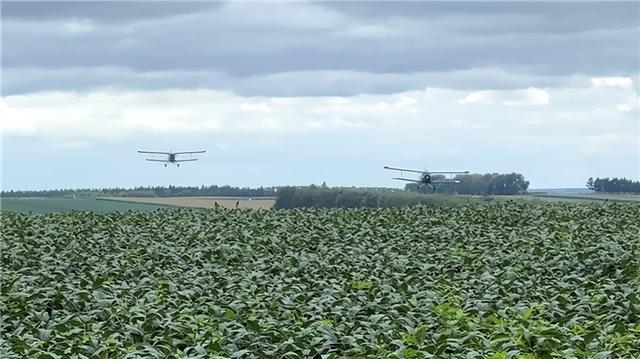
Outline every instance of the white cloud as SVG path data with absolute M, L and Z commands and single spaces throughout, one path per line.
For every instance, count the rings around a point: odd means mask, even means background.
M 285 28 L 298 29 L 330 29 L 342 23 L 346 22 L 346 18 L 341 14 L 316 4 L 302 3 L 275 2 L 258 6 L 254 3 L 236 2 L 228 2 L 223 5 L 220 11 L 207 14 L 215 21 L 227 24 L 232 27 L 247 26 L 280 26 Z
M 617 104 L 617 109 L 622 112 L 630 112 L 632 107 L 626 104 L 619 104 L 618 106 Z
M 320 129 L 334 129 L 360 127 L 367 123 L 366 117 L 376 111 L 370 109 L 370 104 L 376 96 L 363 96 L 353 103 L 351 99 L 331 97 L 275 98 L 242 97 L 225 92 L 207 90 L 164 90 L 160 91 L 139 91 L 125 92 L 99 91 L 86 93 L 66 92 L 47 92 L 8 96 L 4 97 L 0 111 L 0 127 L 5 135 L 45 138 L 74 139 L 131 137 L 153 134 L 172 133 L 178 135 L 196 134 L 205 132 L 220 133 L 239 133 L 256 132 L 287 133 Z M 394 108 L 408 110 L 415 101 L 406 96 L 399 96 Z M 384 98 L 393 96 L 378 96 Z
M 346 37 L 355 38 L 369 38 L 373 39 L 378 38 L 387 38 L 395 36 L 399 34 L 398 30 L 391 27 L 379 24 L 355 24 L 347 27 L 343 32 Z
M 86 19 L 71 19 L 71 20 L 63 23 L 62 26 L 64 32 L 74 35 L 88 33 L 94 30 L 94 24 L 90 20 Z
M 468 95 L 463 99 L 458 103 L 467 104 L 496 105 L 513 106 L 524 106 L 545 105 L 549 104 L 550 98 L 548 93 L 544 90 L 536 88 L 530 88 L 523 90 L 503 90 L 499 91 L 493 90 L 480 91 L 474 92 Z
M 86 149 L 90 147 L 90 143 L 88 141 L 78 140 L 71 140 L 73 141 L 68 141 L 62 142 L 54 146 L 55 149 L 68 150 Z
M 260 112 L 264 113 L 271 112 L 271 108 L 270 107 L 267 103 L 263 102 L 258 102 L 260 103 L 245 103 L 241 104 L 240 108 L 244 111 L 253 112 Z
M 100 157 L 109 166 L 116 166 L 112 151 L 131 161 L 131 168 L 140 168 L 135 158 L 130 158 L 136 147 L 190 149 L 196 146 L 206 148 L 216 163 L 214 177 L 209 173 L 207 178 L 233 183 L 244 169 L 264 165 L 265 158 L 279 158 L 283 161 L 273 161 L 259 173 L 271 173 L 269 183 L 282 184 L 286 164 L 298 161 L 315 164 L 304 169 L 305 177 L 286 177 L 289 183 L 310 183 L 331 173 L 332 183 L 341 175 L 333 172 L 337 163 L 352 169 L 354 174 L 342 184 L 362 184 L 362 178 L 388 180 L 388 174 L 376 171 L 381 163 L 422 165 L 425 157 L 429 166 L 444 168 L 455 162 L 462 168 L 484 172 L 499 171 L 521 171 L 533 181 L 545 181 L 549 172 L 584 171 L 576 179 L 593 174 L 593 158 L 606 158 L 602 165 L 615 170 L 637 168 L 640 124 L 637 119 L 638 98 L 633 89 L 604 87 L 545 90 L 554 99 L 545 106 L 477 106 L 459 103 L 459 99 L 469 96 L 470 92 L 431 87 L 423 90 L 384 95 L 363 95 L 348 97 L 245 97 L 226 92 L 203 90 L 44 92 L 0 97 L 0 123 L 4 148 L 3 160 L 24 164 L 37 159 L 39 171 L 58 155 L 77 161 L 78 156 L 85 156 L 84 166 L 92 166 Z M 15 174 L 11 186 L 22 186 L 35 175 Z M 493 90 L 495 103 L 522 99 Z M 625 113 L 617 109 L 618 104 L 628 104 L 632 110 Z M 210 171 L 212 167 L 193 166 L 193 170 Z M 268 171 L 273 166 L 284 169 L 277 174 Z M 537 162 L 544 175 L 531 168 Z M 257 157 L 262 156 L 255 166 L 247 165 Z M 94 167 L 95 173 L 104 173 L 102 167 Z M 224 172 L 230 173 L 226 179 L 219 177 Z M 68 176 L 60 168 L 60 176 Z
M 625 102 L 619 102 L 616 106 L 617 110 L 621 112 L 624 112 L 629 113 L 633 116 L 638 117 L 638 112 L 640 109 L 640 96 L 637 97 L 633 96 L 632 97 L 628 97 Z
M 469 148 L 499 147 L 501 152 L 521 145 L 534 151 L 547 150 L 571 152 L 582 151 L 576 144 L 585 136 L 604 136 L 598 143 L 598 148 L 608 148 L 621 152 L 638 151 L 631 144 L 637 141 L 638 121 L 629 121 L 629 115 L 637 111 L 637 97 L 631 89 L 597 88 L 543 90 L 534 88 L 511 91 L 488 90 L 471 93 L 451 89 L 431 87 L 421 91 L 412 91 L 388 95 L 362 95 L 347 97 L 245 97 L 226 92 L 207 90 L 167 90 L 118 92 L 112 91 L 78 92 L 45 92 L 5 96 L 0 103 L 0 127 L 5 138 L 30 138 L 48 140 L 58 144 L 58 148 L 69 147 L 99 139 L 110 140 L 129 138 L 138 140 L 149 136 L 164 135 L 186 139 L 196 136 L 240 136 L 260 134 L 260 138 L 286 142 L 298 138 L 368 136 L 375 139 L 400 138 L 415 143 L 419 147 L 436 138 L 440 141 L 462 143 Z M 550 130 L 559 136 L 550 138 Z M 503 148 L 496 143 L 505 143 Z
M 630 77 L 599 77 L 595 78 L 591 78 L 592 84 L 596 86 L 607 86 L 613 87 L 632 88 L 632 81 Z
M 638 110 L 637 97 L 631 89 L 611 91 L 607 88 L 559 89 L 546 91 L 533 88 L 513 91 L 483 91 L 471 93 L 443 88 L 428 88 L 421 91 L 412 91 L 389 95 L 363 95 L 348 97 L 245 97 L 226 92 L 206 90 L 175 90 L 122 92 L 102 91 L 84 93 L 68 92 L 45 92 L 3 97 L 0 103 L 0 127 L 4 138 L 31 138 L 51 143 L 54 148 L 77 148 L 83 143 L 92 143 L 98 140 L 132 139 L 138 141 L 142 138 L 157 136 L 187 139 L 197 136 L 221 136 L 225 138 L 253 136 L 288 141 L 298 138 L 312 139 L 361 136 L 377 141 L 398 138 L 409 143 L 407 148 L 417 150 L 437 139 L 447 148 L 447 143 L 463 143 L 465 148 L 530 151 L 552 151 L 560 153 L 579 153 L 587 151 L 576 145 L 588 136 L 600 138 L 598 148 L 605 148 L 602 153 L 637 153 L 638 122 L 628 120 Z M 399 145 L 395 143 L 388 149 L 392 151 Z M 549 131 L 558 135 L 550 138 Z

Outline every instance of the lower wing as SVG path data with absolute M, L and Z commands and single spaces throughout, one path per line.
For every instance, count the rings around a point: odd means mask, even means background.
M 469 174 L 469 171 L 435 171 L 433 172 L 428 172 L 431 174 Z
M 168 162 L 166 163 L 171 162 L 167 160 L 151 159 L 146 159 L 146 161 L 162 162 Z
M 400 180 L 410 182 L 417 183 L 421 183 L 421 181 L 416 180 L 412 179 L 402 178 L 391 178 L 395 180 Z
M 176 160 L 172 162 L 187 162 L 192 161 L 196 161 L 199 159 L 186 159 L 182 160 Z

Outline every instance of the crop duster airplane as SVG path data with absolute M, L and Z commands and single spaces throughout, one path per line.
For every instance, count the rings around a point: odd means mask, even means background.
M 138 153 L 151 154 L 159 154 L 168 156 L 166 159 L 157 159 L 149 158 L 145 159 L 148 161 L 161 162 L 165 162 L 164 166 L 167 167 L 167 164 L 174 164 L 179 168 L 179 162 L 186 162 L 195 161 L 199 160 L 196 158 L 180 159 L 176 159 L 176 155 L 194 154 L 203 153 L 207 152 L 205 150 L 197 151 L 172 152 L 146 151 L 139 150 Z
M 436 189 L 433 184 L 448 183 L 459 183 L 460 181 L 452 179 L 438 180 L 433 180 L 432 177 L 433 174 L 468 174 L 470 171 L 424 171 L 384 166 L 385 169 L 397 171 L 404 172 L 419 173 L 420 175 L 418 180 L 399 177 L 392 178 L 398 180 L 416 183 L 418 184 L 418 189 L 425 185 L 430 187 L 435 193 Z

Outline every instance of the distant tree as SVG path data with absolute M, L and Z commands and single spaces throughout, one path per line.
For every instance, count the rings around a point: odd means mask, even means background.
M 634 181 L 624 178 L 619 178 L 615 177 L 611 179 L 609 178 L 596 178 L 592 183 L 591 189 L 597 192 L 606 193 L 640 193 L 640 181 Z M 587 183 L 587 187 L 589 188 L 589 183 L 592 179 L 591 177 Z
M 494 173 L 492 174 L 469 174 L 459 175 L 454 178 L 459 183 L 436 184 L 438 193 L 452 193 L 472 195 L 513 195 L 526 193 L 530 181 L 526 181 L 523 175 L 515 173 L 503 174 Z M 422 186 L 419 190 L 417 184 L 412 183 L 405 185 L 405 190 L 416 191 L 427 194 L 433 192 L 428 186 Z M 433 175 L 433 181 L 442 180 L 443 176 Z

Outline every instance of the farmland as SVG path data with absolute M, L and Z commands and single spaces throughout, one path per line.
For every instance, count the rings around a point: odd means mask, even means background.
M 0 199 L 0 208 L 3 212 L 34 213 L 40 213 L 38 214 L 57 212 L 80 211 L 108 212 L 117 211 L 125 211 L 129 210 L 136 211 L 152 211 L 162 207 L 156 204 L 147 204 L 119 202 L 98 201 L 95 197 L 63 198 L 45 198 L 41 197 L 9 198 L 4 197 Z
M 164 197 L 160 198 L 148 197 L 93 197 L 63 198 L 50 197 L 52 198 L 35 197 L 13 198 L 0 198 L 0 208 L 3 212 L 32 213 L 42 214 L 47 213 L 78 211 L 104 212 L 125 211 L 151 211 L 161 208 L 172 207 L 215 208 L 216 204 L 225 208 L 234 208 L 237 201 L 239 209 L 270 209 L 276 201 L 270 197 L 250 199 L 237 197 Z
M 216 208 L 216 205 L 225 208 L 236 208 L 236 202 L 239 209 L 268 209 L 272 208 L 275 202 L 275 198 L 271 197 L 254 198 L 238 197 L 201 197 L 183 196 L 181 197 L 107 197 L 101 198 L 101 200 L 116 201 L 124 203 L 138 203 L 158 205 L 199 208 Z
M 629 202 L 640 202 L 640 195 L 626 194 L 602 193 L 589 193 L 585 194 L 534 194 L 533 197 L 547 199 L 552 199 L 572 201 L 572 200 L 591 201 L 606 201 Z
M 180 209 L 149 212 L 61 213 L 38 216 L 3 213 L 1 223 L 0 358 L 51 357 L 294 358 L 529 358 L 640 358 L 640 206 L 633 204 L 587 204 L 511 202 L 449 208 L 425 206 L 377 209 L 318 209 L 263 211 L 198 210 Z

